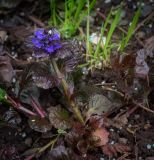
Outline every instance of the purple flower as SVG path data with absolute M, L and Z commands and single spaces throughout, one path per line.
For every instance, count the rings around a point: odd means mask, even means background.
M 39 29 L 35 31 L 34 35 L 40 40 L 44 39 L 46 36 L 44 33 L 44 29 Z
M 44 45 L 36 38 L 32 38 L 32 42 L 35 47 L 40 48 Z
M 49 37 L 49 41 L 58 40 L 60 40 L 60 35 L 57 33 Z
M 45 50 L 49 53 L 53 53 L 54 51 L 53 45 L 45 47 Z
M 55 29 L 47 30 L 43 29 L 39 29 L 34 32 L 34 37 L 32 39 L 32 43 L 34 48 L 34 52 L 38 53 L 42 53 L 42 56 L 43 58 L 44 56 L 43 54 L 46 54 L 47 56 L 53 54 L 55 54 L 57 50 L 61 48 L 62 46 L 60 40 L 60 36 L 59 32 Z M 41 55 L 41 54 L 39 54 L 39 58 Z M 34 54 L 35 56 L 35 53 Z

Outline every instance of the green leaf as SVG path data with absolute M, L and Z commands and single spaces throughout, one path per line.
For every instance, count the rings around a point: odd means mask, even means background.
M 57 134 L 66 134 L 67 132 L 66 131 L 59 128 L 57 132 L 59 133 Z
M 1 101 L 5 100 L 6 94 L 5 89 L 4 91 L 1 87 L 0 89 L 0 101 Z

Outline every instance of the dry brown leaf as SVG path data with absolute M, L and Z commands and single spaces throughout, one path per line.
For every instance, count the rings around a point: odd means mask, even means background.
M 117 127 L 115 128 L 120 128 L 124 126 L 128 123 L 127 114 L 123 114 L 123 115 L 115 117 L 113 120 L 112 126 Z

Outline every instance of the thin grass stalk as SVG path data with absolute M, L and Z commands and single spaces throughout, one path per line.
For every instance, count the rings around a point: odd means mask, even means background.
M 108 32 L 106 41 L 104 46 L 103 53 L 104 59 L 107 60 L 108 56 L 108 54 L 107 49 L 109 44 L 114 31 L 116 28 L 119 22 L 121 13 L 121 9 L 120 7 L 117 11 L 117 12 L 113 21 L 110 27 L 109 32 Z
M 104 25 L 102 25 L 101 29 L 101 33 L 100 38 L 95 51 L 94 53 L 94 57 L 95 59 L 99 56 L 100 57 L 100 53 L 99 52 L 100 48 L 100 43 L 101 45 L 102 38 L 104 35 L 104 33 L 109 22 L 111 15 L 112 11 L 112 7 L 105 21 Z M 99 53 L 99 55 L 97 54 Z
M 127 45 L 135 30 L 135 28 L 139 19 L 141 11 L 141 5 L 136 12 L 133 19 L 131 24 L 128 30 L 128 32 L 127 36 L 123 38 L 122 42 L 121 43 L 120 50 L 122 53 L 124 49 Z
M 87 0 L 88 10 L 87 20 L 86 33 L 86 60 L 87 62 L 90 56 L 90 49 L 89 51 L 90 45 L 89 39 L 90 31 L 90 23 L 89 16 L 90 12 L 89 7 L 89 0 Z

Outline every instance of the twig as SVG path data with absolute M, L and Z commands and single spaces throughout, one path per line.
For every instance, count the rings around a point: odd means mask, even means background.
M 42 21 L 35 17 L 31 15 L 28 15 L 28 18 L 40 27 L 44 28 L 45 26 L 45 25 Z
M 131 98 L 132 102 L 137 106 L 149 112 L 154 113 L 154 110 L 152 110 L 142 105 L 137 103 L 136 101 Z M 121 96 L 121 97 L 125 97 L 124 93 L 120 93 L 122 92 L 116 90 L 109 87 L 106 87 L 102 86 L 102 88 L 106 90 L 115 92 Z

